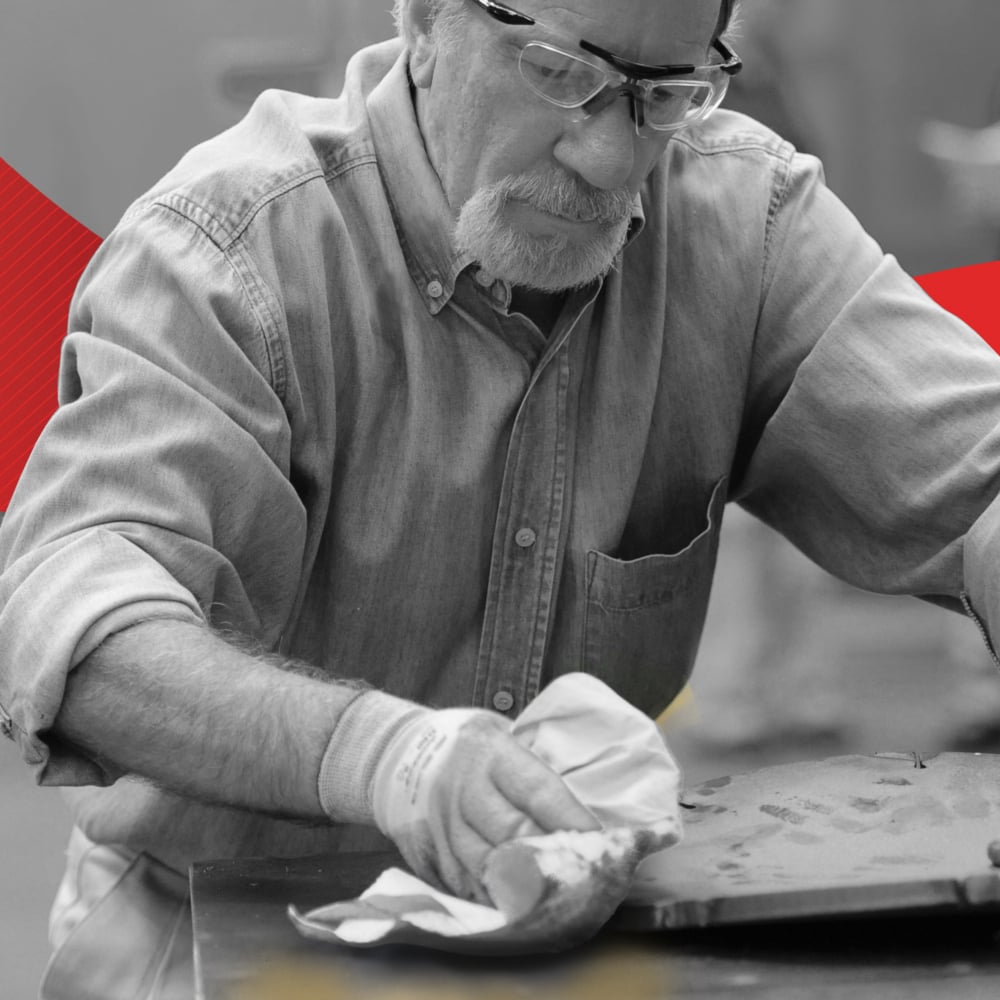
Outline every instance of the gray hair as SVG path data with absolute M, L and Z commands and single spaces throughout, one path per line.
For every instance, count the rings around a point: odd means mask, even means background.
M 462 0 L 425 0 L 430 10 L 432 22 L 442 38 L 455 38 L 454 32 L 465 13 Z M 739 32 L 742 0 L 720 0 L 720 10 L 717 36 L 730 36 Z M 394 0 L 392 14 L 398 33 L 403 37 L 402 17 L 404 5 L 408 0 Z
M 724 4 L 720 12 L 720 22 L 725 17 L 725 23 L 721 25 L 718 35 L 726 40 L 731 40 L 740 35 L 743 23 L 743 0 L 732 0 L 728 12 Z

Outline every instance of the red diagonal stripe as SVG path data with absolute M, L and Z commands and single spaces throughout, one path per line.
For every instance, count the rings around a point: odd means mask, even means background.
M 67 306 L 79 277 L 77 266 L 79 257 L 76 246 L 60 246 L 61 239 L 44 248 L 45 258 L 45 274 L 35 283 L 32 299 L 25 299 L 8 317 L 12 329 L 29 331 L 34 334 L 39 313 L 52 303 L 53 298 L 57 299 L 63 306 Z M 76 240 L 80 237 L 69 237 Z
M 16 339 L 12 338 L 10 344 L 0 354 L 0 366 L 5 367 L 10 366 L 14 370 L 38 363 L 49 367 L 57 361 L 61 345 L 57 342 L 38 344 L 31 329 L 16 331 Z M 38 327 L 47 329 L 64 322 L 65 312 L 65 303 L 53 295 L 48 311 L 40 314 L 38 320 Z M 70 294 L 72 283 L 67 283 L 66 293 Z M 25 384 L 25 389 L 34 384 L 33 380 Z M 16 398 L 7 405 L 16 406 Z
M 69 302 L 82 270 L 100 243 L 99 237 L 65 213 L 0 158 L 0 417 L 4 431 L 0 443 L 0 510 L 5 509 L 24 464 L 44 424 L 55 409 L 59 348 L 64 336 Z
M 19 214 L 4 231 L 4 251 L 7 259 L 19 259 L 30 252 L 29 245 L 42 238 L 47 221 L 58 225 L 60 211 L 53 203 L 48 203 L 33 206 Z
M 60 266 L 55 256 L 74 246 L 81 247 L 89 244 L 85 235 L 73 230 L 59 227 L 59 216 L 54 213 L 48 218 L 41 218 L 29 229 L 25 229 L 17 239 L 8 239 L 5 233 L 4 242 L 8 259 L 16 259 L 24 261 L 26 267 L 31 260 L 38 262 L 44 259 L 44 267 L 38 268 L 42 274 L 49 273 Z

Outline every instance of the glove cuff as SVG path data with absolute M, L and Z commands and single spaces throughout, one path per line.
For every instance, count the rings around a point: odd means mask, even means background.
M 321 762 L 318 778 L 318 798 L 323 811 L 334 821 L 373 824 L 372 788 L 376 768 L 386 749 L 400 731 L 410 723 L 433 712 L 414 703 L 379 691 L 371 690 L 364 692 L 344 709 L 332 733 Z

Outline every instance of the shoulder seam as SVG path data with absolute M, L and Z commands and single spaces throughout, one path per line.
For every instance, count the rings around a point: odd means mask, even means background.
M 316 166 L 285 180 L 266 192 L 245 210 L 232 228 L 225 225 L 213 211 L 203 203 L 180 191 L 168 192 L 151 200 L 148 204 L 163 206 L 192 221 L 224 252 L 239 239 L 264 207 L 289 192 L 314 180 L 330 181 L 360 165 L 375 162 L 375 155 L 372 151 L 355 156 L 326 171 Z
M 760 302 L 763 304 L 771 261 L 772 243 L 778 215 L 787 195 L 791 170 L 791 160 L 786 158 L 781 161 L 781 170 L 776 171 L 767 210 L 761 277 Z
M 786 161 L 794 148 L 785 140 L 779 139 L 777 143 L 770 143 L 752 136 L 734 137 L 703 144 L 692 138 L 683 135 L 675 137 L 672 141 L 684 146 L 696 154 L 709 156 L 743 152 L 761 152 L 778 161 Z
M 318 165 L 281 181 L 246 208 L 233 227 L 226 226 L 206 205 L 179 189 L 137 204 L 127 215 L 134 216 L 157 208 L 184 220 L 199 231 L 226 260 L 241 288 L 247 307 L 254 317 L 269 367 L 268 380 L 284 406 L 287 387 L 286 353 L 282 345 L 282 324 L 274 306 L 274 292 L 259 275 L 252 259 L 244 250 L 242 240 L 255 219 L 265 207 L 289 192 L 313 181 L 322 180 L 328 183 L 359 167 L 377 163 L 374 151 L 365 150 L 325 170 Z
M 233 243 L 220 244 L 200 221 L 187 212 L 180 211 L 178 207 L 159 199 L 151 203 L 149 207 L 163 210 L 183 219 L 201 233 L 225 260 L 232 272 L 241 290 L 249 313 L 253 316 L 259 338 L 263 346 L 269 370 L 267 374 L 268 381 L 284 406 L 286 390 L 286 371 L 284 353 L 280 345 L 280 336 L 274 316 L 264 300 L 261 305 L 268 313 L 266 324 L 257 303 L 258 297 L 248 285 L 248 279 L 241 268 L 233 258 Z M 205 213 L 199 213 L 206 215 L 206 222 L 212 218 Z M 191 207 L 200 208 L 193 201 Z

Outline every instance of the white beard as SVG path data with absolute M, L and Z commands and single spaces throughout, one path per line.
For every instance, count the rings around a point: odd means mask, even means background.
M 538 175 L 521 175 L 504 179 L 476 191 L 461 208 L 454 235 L 457 250 L 467 254 L 489 274 L 519 287 L 550 292 L 562 291 L 585 285 L 609 272 L 625 243 L 632 207 L 632 196 L 624 191 L 584 190 L 582 183 L 567 177 L 545 178 Z M 599 220 L 599 233 L 580 239 L 564 233 L 537 235 L 511 225 L 505 217 L 505 209 L 511 199 L 521 200 L 542 211 L 572 219 Z

